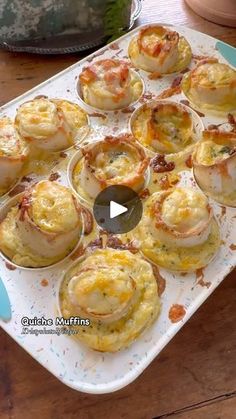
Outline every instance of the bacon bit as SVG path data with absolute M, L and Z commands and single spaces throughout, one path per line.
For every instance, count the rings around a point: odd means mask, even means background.
M 125 114 L 129 113 L 133 113 L 135 109 L 134 107 L 129 107 L 122 109 L 122 111 L 121 112 Z
M 63 151 L 60 152 L 60 157 L 62 158 L 66 158 L 67 157 L 67 153 Z
M 226 213 L 226 207 L 225 206 L 221 206 L 221 214 L 219 218 L 220 220 L 220 222 Z
M 89 116 L 94 117 L 105 119 L 107 118 L 106 115 L 98 113 L 99 112 L 95 112 L 91 114 L 89 114 Z
M 159 79 L 163 77 L 162 76 L 159 72 L 155 72 L 151 73 L 148 77 L 148 79 L 153 80 Z
M 128 250 L 133 253 L 136 253 L 138 250 L 133 244 L 132 242 L 126 243 L 122 243 L 122 241 L 118 238 L 114 236 L 110 235 L 109 235 L 107 239 L 107 247 L 110 247 L 116 249 L 124 250 Z
M 200 268 L 196 270 L 196 279 L 203 279 L 204 277 L 204 273 L 203 268 Z
M 134 245 L 132 242 L 124 243 L 118 238 L 114 236 L 110 235 L 107 235 L 106 246 L 107 247 L 115 249 L 126 250 L 130 251 L 132 253 L 136 253 L 139 251 Z M 102 237 L 96 239 L 88 244 L 88 247 L 92 249 L 101 248 L 102 250 L 103 246 L 103 242 Z M 103 229 L 100 234 L 102 235 L 107 234 Z
M 223 124 L 214 125 L 216 124 L 210 124 L 207 128 L 207 130 L 218 130 L 218 128 Z
M 186 159 L 185 163 L 188 168 L 192 168 L 193 166 L 192 155 L 188 155 L 190 156 Z
M 22 182 L 26 182 L 30 183 L 33 179 L 32 178 L 28 176 L 24 176 L 22 179 Z
M 19 205 L 20 213 L 20 220 L 24 222 L 25 214 L 28 210 L 30 206 L 30 193 L 28 192 L 26 192 L 21 201 Z
M 182 75 L 178 75 L 173 81 L 171 85 L 171 88 L 174 88 L 180 86 L 183 76 Z
M 15 266 L 8 262 L 5 262 L 5 264 L 6 268 L 10 270 L 11 271 L 13 271 L 17 269 Z
M 109 47 L 110 49 L 115 50 L 119 50 L 120 48 L 118 44 L 119 43 L 114 42 L 116 43 L 111 44 Z
M 74 261 L 75 260 L 84 254 L 85 250 L 86 249 L 82 246 L 84 245 L 81 245 L 71 254 L 70 259 Z
M 164 175 L 164 176 L 160 178 L 159 183 L 159 184 L 161 188 L 161 189 L 166 190 L 168 190 L 171 186 L 171 184 L 170 184 L 168 175 Z
M 139 193 L 139 198 L 141 199 L 145 199 L 150 196 L 150 192 L 148 188 L 146 188 Z
M 236 249 L 236 244 L 231 244 L 230 247 L 231 250 L 235 251 Z
M 88 84 L 93 81 L 96 80 L 97 76 L 95 71 L 91 68 L 94 66 L 89 66 L 91 67 L 84 68 L 82 72 L 79 76 L 80 82 L 83 84 Z
M 187 69 L 184 69 L 179 73 L 184 74 L 190 71 L 190 68 L 185 68 Z
M 84 223 L 84 234 L 87 235 L 91 233 L 93 229 L 93 217 L 91 213 L 87 208 L 83 207 L 81 207 L 81 212 L 83 217 Z
M 48 96 L 44 95 L 38 95 L 34 97 L 34 100 L 39 99 L 48 99 Z
M 229 113 L 228 116 L 228 120 L 229 124 L 235 125 L 236 124 L 236 120 L 234 116 L 234 115 Z
M 98 238 L 94 240 L 89 243 L 87 247 L 93 249 L 98 248 L 102 248 L 102 238 Z
M 183 305 L 175 304 L 173 304 L 170 309 L 169 312 L 168 316 L 170 320 L 172 323 L 176 323 L 182 320 L 184 317 L 186 313 L 186 311 Z
M 198 115 L 200 117 L 205 117 L 205 114 L 201 112 L 196 109 L 193 109 L 190 105 L 190 108 L 194 110 Z
M 150 165 L 155 173 L 161 173 L 168 172 L 174 170 L 175 166 L 175 163 L 173 162 L 167 162 L 165 159 L 165 155 L 162 155 L 158 154 L 152 159 L 151 160 Z
M 46 287 L 48 286 L 49 282 L 47 279 L 42 279 L 41 282 L 41 286 Z
M 185 104 L 183 105 L 189 106 L 190 104 L 191 103 L 187 100 L 183 99 L 184 100 L 180 100 L 180 103 Z
M 206 56 L 202 55 L 193 54 L 192 57 L 195 61 L 210 60 L 218 61 L 216 58 L 210 56 Z
M 198 115 L 198 116 L 203 117 L 205 117 L 205 114 L 195 109 L 191 106 L 189 101 L 187 100 L 180 100 L 180 104 L 181 103 L 189 107 L 195 111 Z
M 154 95 L 152 93 L 148 92 L 146 93 L 144 93 L 141 98 L 140 101 L 151 100 L 152 99 Z
M 203 287 L 205 287 L 209 288 L 211 286 L 211 282 L 204 281 L 204 272 L 203 268 L 200 268 L 196 270 L 196 274 L 197 284 Z
M 166 282 L 165 278 L 161 275 L 157 266 L 152 264 L 153 273 L 157 282 L 158 286 L 158 294 L 160 298 L 163 293 L 164 293 L 166 286 Z
M 202 279 L 200 279 L 197 284 L 203 287 L 205 287 L 210 288 L 211 284 L 210 280 L 209 282 L 207 282 Z
M 159 99 L 164 99 L 181 93 L 181 87 L 179 86 L 175 86 L 177 87 L 171 87 L 165 90 L 160 94 L 156 97 Z
M 52 173 L 51 173 L 49 177 L 49 181 L 55 181 L 59 179 L 60 178 L 60 174 L 56 172 Z
M 228 121 L 231 126 L 232 124 L 232 132 L 236 132 L 236 119 L 234 115 L 229 113 L 228 116 Z
M 8 195 L 10 196 L 8 197 L 13 197 L 25 191 L 26 187 L 26 185 L 18 184 L 20 185 L 16 185 L 16 187 L 12 190 L 10 191 Z

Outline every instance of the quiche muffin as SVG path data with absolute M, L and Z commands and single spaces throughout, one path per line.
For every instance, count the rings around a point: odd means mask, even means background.
M 156 152 L 164 154 L 175 154 L 183 151 L 188 147 L 194 145 L 198 139 L 196 134 L 192 116 L 190 110 L 186 107 L 174 102 L 168 101 L 155 101 L 146 103 L 137 109 L 133 114 L 131 120 L 131 129 L 134 136 L 144 147 L 156 153 Z
M 28 149 L 27 145 L 20 135 L 16 131 L 13 121 L 9 118 L 5 117 L 0 119 L 0 196 L 9 190 L 19 178 L 24 164 L 28 156 Z
M 211 261 L 217 250 L 220 244 L 220 237 L 219 228 L 207 199 L 203 193 L 194 189 L 186 188 L 174 188 L 166 191 L 154 193 L 147 201 L 144 208 L 144 215 L 136 231 L 132 232 L 139 241 L 141 250 L 146 257 L 156 264 L 173 271 L 177 271 L 190 272 L 205 266 Z
M 45 97 L 40 97 L 24 103 L 19 108 L 15 120 L 16 127 L 20 135 L 33 147 L 51 152 L 55 152 L 67 149 L 83 139 L 88 131 L 88 118 L 85 112 L 76 104 L 65 100 L 57 99 L 49 99 Z
M 95 108 L 103 110 L 114 110 L 124 108 L 128 106 L 139 98 L 143 91 L 143 84 L 141 79 L 134 71 L 130 69 L 128 64 L 122 61 L 111 59 L 105 59 L 103 60 L 99 60 L 84 68 L 79 77 L 79 88 L 81 96 L 85 103 Z
M 224 132 L 216 130 L 212 130 L 208 131 L 204 131 L 202 139 L 197 145 L 193 154 L 193 169 L 195 178 L 200 188 L 211 197 L 221 204 L 232 206 L 236 206 L 236 133 L 230 132 Z
M 74 188 L 79 194 L 82 188 L 82 195 L 86 194 L 93 199 L 104 189 L 109 186 L 116 185 L 122 185 L 130 187 L 137 192 L 141 191 L 145 184 L 148 176 L 148 168 L 149 160 L 144 151 L 130 134 L 123 134 L 117 137 L 109 136 L 105 137 L 104 140 L 96 142 L 83 149 L 83 156 L 74 167 L 72 176 Z
M 75 326 L 78 330 L 77 338 L 91 348 L 103 352 L 115 352 L 127 347 L 145 330 L 155 321 L 160 312 L 160 302 L 157 285 L 151 264 L 139 255 L 135 255 L 126 250 L 119 250 L 107 248 L 95 250 L 91 253 L 87 253 L 84 257 L 68 270 L 64 277 L 60 287 L 59 298 L 59 304 L 61 315 L 66 318 L 79 316 L 90 321 L 90 326 Z
M 74 196 L 69 189 L 54 182 L 46 181 L 41 181 L 23 193 L 16 204 L 11 207 L 6 216 L 2 221 L 0 225 L 0 249 L 5 256 L 18 265 L 26 267 L 39 267 L 48 266 L 61 260 L 73 250 L 82 236 L 83 228 L 82 208 Z
M 217 59 L 209 59 L 201 62 L 192 70 L 183 77 L 182 85 L 182 89 L 187 98 L 191 101 L 192 104 L 206 111 L 228 112 L 236 110 L 236 71 L 226 64 L 219 63 Z
M 155 25 L 151 25 L 143 28 L 139 31 L 138 35 L 131 40 L 128 51 L 131 60 L 134 66 L 149 72 L 155 72 L 160 74 L 171 73 L 183 70 L 189 65 L 192 55 L 190 46 L 184 37 L 180 36 L 177 32 L 161 26 Z

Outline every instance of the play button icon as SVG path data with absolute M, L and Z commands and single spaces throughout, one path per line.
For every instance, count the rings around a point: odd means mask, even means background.
M 115 185 L 107 188 L 100 192 L 96 198 L 93 209 L 94 217 L 99 226 L 106 231 L 113 234 L 121 234 L 126 233 L 134 229 L 141 219 L 143 210 L 142 206 L 142 202 L 137 193 L 130 188 L 120 185 Z
M 110 217 L 111 219 L 116 217 L 128 211 L 128 208 L 123 206 L 123 205 L 118 204 L 117 202 L 111 201 L 110 204 Z

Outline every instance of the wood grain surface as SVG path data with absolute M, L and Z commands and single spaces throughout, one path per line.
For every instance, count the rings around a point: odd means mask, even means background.
M 236 419 L 236 271 L 233 271 L 206 302 L 138 379 L 127 387 L 113 394 L 96 396 L 83 394 L 67 388 L 36 362 L 4 332 L 0 330 L 0 419 L 65 419 L 98 419 L 107 418 L 118 419 L 122 418 L 135 419 L 167 418 L 180 419 Z M 47 57 L 22 54 L 16 54 L 0 51 L 0 104 L 3 104 L 24 92 L 80 59 L 80 54 Z M 182 0 L 144 0 L 142 14 L 138 23 L 158 22 L 185 25 L 211 35 L 236 46 L 236 29 L 228 28 L 208 22 L 194 14 Z

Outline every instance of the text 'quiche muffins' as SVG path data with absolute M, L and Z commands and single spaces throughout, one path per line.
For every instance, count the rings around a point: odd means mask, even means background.
M 182 89 L 187 98 L 191 101 L 192 104 L 204 110 L 224 112 L 228 112 L 236 110 L 236 71 L 226 64 L 219 63 L 217 59 L 209 59 L 201 62 L 192 70 L 184 76 L 182 83 Z
M 10 189 L 18 179 L 20 177 L 22 168 L 25 161 L 28 155 L 28 149 L 27 145 L 23 139 L 19 135 L 16 130 L 13 122 L 9 118 L 5 117 L 0 119 L 0 196 L 2 195 Z
M 220 237 L 219 228 L 207 199 L 203 193 L 194 189 L 186 188 L 176 188 L 165 191 L 154 193 L 147 201 L 145 205 L 143 218 L 140 223 L 134 235 L 140 242 L 140 247 L 144 255 L 154 263 L 170 270 L 187 272 L 202 268 L 210 262 L 215 254 L 220 244 Z
M 149 161 L 143 149 L 130 134 L 122 134 L 116 137 L 110 136 L 105 137 L 104 140 L 96 142 L 83 149 L 83 156 L 74 167 L 72 175 L 73 186 L 79 194 L 82 190 L 82 195 L 86 194 L 91 198 L 95 198 L 104 188 L 114 185 L 121 185 L 129 187 L 138 192 L 144 187 L 148 174 L 148 167 Z
M 134 136 L 143 146 L 154 152 L 169 154 L 178 153 L 184 150 L 188 147 L 194 144 L 197 140 L 197 136 L 193 122 L 192 114 L 186 107 L 174 102 L 168 101 L 153 101 L 143 105 L 134 112 L 131 118 L 131 129 Z
M 78 333 L 76 337 L 91 348 L 102 352 L 115 352 L 128 346 L 145 330 L 154 322 L 160 311 L 160 303 L 156 281 L 151 264 L 138 255 L 134 255 L 126 250 L 107 249 L 98 249 L 87 255 L 73 266 L 65 275 L 60 288 L 59 301 L 61 315 L 65 318 L 76 316 L 90 320 L 90 326 L 77 326 Z
M 137 35 L 130 41 L 128 53 L 134 66 L 149 72 L 155 72 L 160 74 L 171 73 L 183 70 L 190 64 L 192 54 L 190 46 L 184 37 L 181 37 L 177 32 L 161 26 L 153 25 L 142 28 Z
M 231 206 L 236 206 L 236 133 L 217 131 L 219 130 L 213 130 L 209 131 L 204 131 L 202 139 L 197 145 L 193 154 L 193 167 L 195 178 L 200 188 L 219 203 Z
M 130 105 L 131 103 L 136 101 L 141 95 L 143 91 L 143 83 L 137 73 L 130 69 L 128 64 L 122 61 L 110 59 L 106 59 L 102 60 L 96 61 L 87 67 L 84 68 L 79 77 L 79 82 L 78 89 L 81 96 L 85 103 L 95 108 L 103 110 L 114 110 L 124 108 Z
M 0 225 L 0 249 L 5 256 L 18 265 L 26 267 L 39 267 L 48 266 L 62 259 L 72 251 L 82 236 L 83 228 L 82 208 L 74 196 L 69 189 L 54 182 L 46 181 L 42 181 L 33 186 L 22 195 L 18 203 L 10 209 Z
M 15 119 L 15 123 L 19 133 L 31 146 L 51 152 L 61 151 L 70 147 L 82 140 L 88 131 L 88 118 L 86 114 L 77 104 L 61 99 L 48 99 L 45 97 L 40 97 L 24 103 L 18 108 L 17 114 Z

